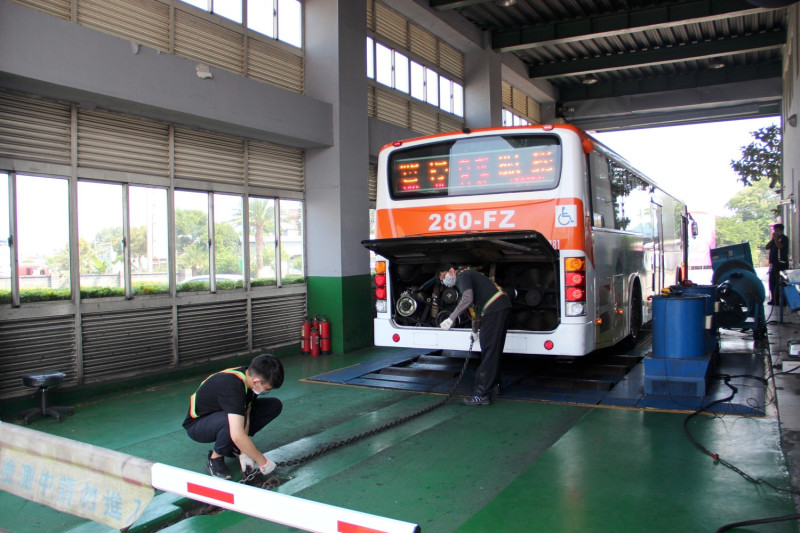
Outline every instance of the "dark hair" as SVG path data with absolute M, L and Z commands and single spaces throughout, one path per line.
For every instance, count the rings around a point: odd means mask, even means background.
M 445 263 L 443 264 L 442 264 L 437 268 L 436 273 L 437 276 L 441 274 L 442 272 L 446 272 L 453 268 L 456 268 L 450 263 Z
M 783 231 L 784 229 L 784 224 L 780 223 L 778 223 L 773 226 L 773 229 L 778 229 Z
M 271 354 L 262 354 L 255 357 L 247 368 L 248 373 L 255 374 L 266 381 L 270 387 L 275 389 L 280 388 L 284 381 L 284 369 L 280 360 Z

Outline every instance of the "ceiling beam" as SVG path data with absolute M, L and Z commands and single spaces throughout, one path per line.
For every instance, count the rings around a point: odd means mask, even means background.
M 778 48 L 786 43 L 786 30 L 777 31 L 740 37 L 653 49 L 623 54 L 618 54 L 529 66 L 529 74 L 530 78 L 551 78 L 641 67 L 684 61 L 705 59 Z
M 519 28 L 498 30 L 492 33 L 492 46 L 495 51 L 506 52 L 573 42 L 670 27 L 685 25 L 689 23 L 702 23 L 765 11 L 744 0 L 683 0 L 663 5 L 595 15 L 579 19 L 562 21 Z
M 432 9 L 440 11 L 450 10 L 467 7 L 474 5 L 491 2 L 493 0 L 430 0 L 429 4 Z
M 560 88 L 559 93 L 559 101 L 581 100 L 625 96 L 674 90 L 685 90 L 695 88 L 776 78 L 780 79 L 782 75 L 782 66 L 781 61 L 777 60 L 759 64 L 726 68 L 714 70 L 708 70 L 672 76 L 664 76 L 656 78 L 627 80 Z

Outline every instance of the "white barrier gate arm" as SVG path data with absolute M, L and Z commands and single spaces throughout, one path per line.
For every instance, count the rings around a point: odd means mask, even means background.
M 44 433 L 8 423 L 0 423 L 0 490 L 49 506 L 57 510 L 99 522 L 116 529 L 124 529 L 133 525 L 153 498 L 155 488 L 234 511 L 307 531 L 321 533 L 420 533 L 420 527 L 414 524 L 290 496 L 146 460 L 115 451 Z
M 307 531 L 323 533 L 413 533 L 421 531 L 417 525 L 409 523 L 303 499 L 275 492 L 161 464 L 156 462 L 152 468 L 152 484 L 154 488 L 182 495 L 196 500 Z

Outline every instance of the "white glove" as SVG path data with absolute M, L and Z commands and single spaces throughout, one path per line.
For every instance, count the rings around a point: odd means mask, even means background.
M 479 338 L 478 333 L 476 332 L 472 332 L 471 334 L 473 343 L 474 342 L 478 342 Z
M 274 471 L 276 467 L 276 462 L 272 461 L 265 457 L 266 461 L 263 465 L 259 465 L 258 467 L 262 475 L 267 475 Z
M 246 478 L 247 477 L 255 472 L 258 468 L 257 462 L 242 452 L 239 456 L 239 460 L 241 468 L 242 476 Z
M 450 329 L 451 328 L 453 324 L 453 319 L 449 318 L 445 320 L 440 324 L 441 329 L 445 330 L 445 331 Z

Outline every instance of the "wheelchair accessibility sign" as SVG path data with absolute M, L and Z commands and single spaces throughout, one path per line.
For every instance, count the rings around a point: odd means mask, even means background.
M 559 205 L 555 207 L 555 227 L 575 227 L 578 225 L 577 218 L 577 205 Z

